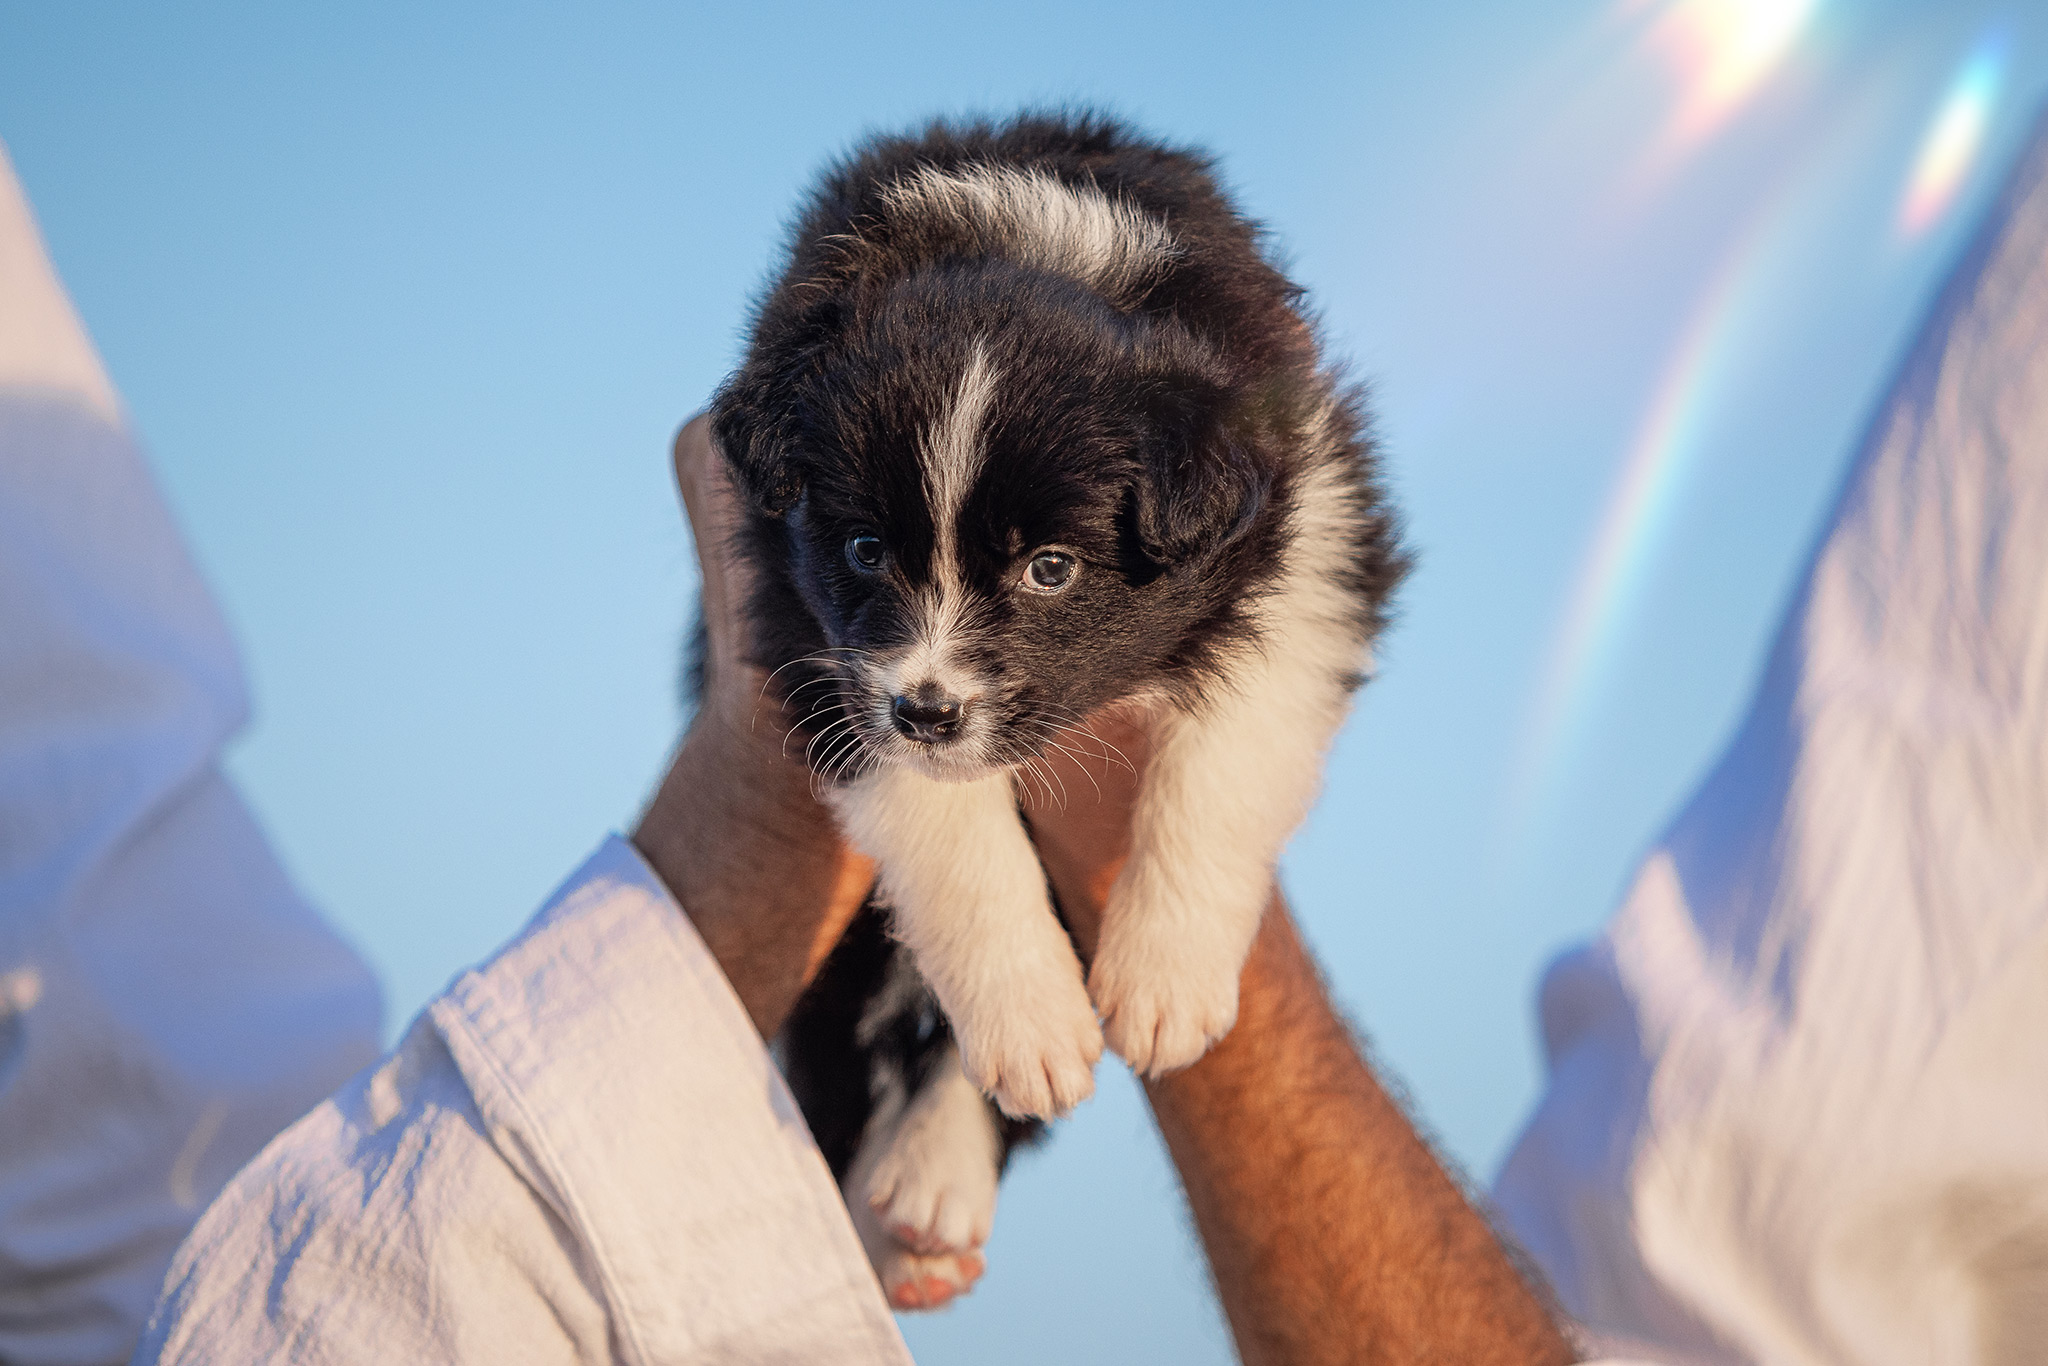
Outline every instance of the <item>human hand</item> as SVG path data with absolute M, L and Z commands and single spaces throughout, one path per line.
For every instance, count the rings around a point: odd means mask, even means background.
M 708 419 L 700 414 L 679 429 L 672 447 L 673 472 L 690 531 L 699 570 L 699 609 L 705 634 L 704 679 L 697 720 L 708 714 L 720 723 L 758 731 L 764 722 L 779 741 L 786 732 L 777 708 L 761 706 L 765 673 L 747 658 L 744 611 L 753 588 L 752 569 L 733 547 L 741 528 L 742 506 L 728 469 L 711 442 Z
M 712 447 L 705 418 L 686 423 L 674 442 L 675 474 L 699 556 L 706 641 L 704 690 L 688 731 L 632 839 L 684 908 L 764 1038 L 772 1037 L 862 904 L 874 882 L 874 865 L 850 849 L 812 793 L 809 769 L 785 743 L 786 730 L 777 707 L 761 704 L 763 673 L 746 658 L 743 614 L 749 588 L 744 563 L 729 550 L 741 510 L 723 462 Z

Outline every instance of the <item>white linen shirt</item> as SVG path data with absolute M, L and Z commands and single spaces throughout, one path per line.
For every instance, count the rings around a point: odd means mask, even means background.
M 236 650 L 148 475 L 111 386 L 50 265 L 3 148 L 0 152 L 0 1359 L 18 1366 L 100 1366 L 127 1358 L 173 1251 L 207 1202 L 258 1147 L 378 1053 L 379 991 L 368 970 L 299 897 L 217 762 L 247 709 Z
M 1974 246 L 1958 266 L 1881 405 L 1777 643 L 1753 708 L 1727 752 L 1649 856 L 1608 930 L 1549 969 L 1540 995 L 1549 1089 L 1498 1179 L 1498 1205 L 1594 1340 L 1673 1363 L 1900 1366 L 2048 1361 L 2048 118 Z
M 394 1053 L 285 1132 L 227 1187 L 180 1251 L 136 1361 L 168 1363 L 285 1360 L 311 1365 L 388 1360 L 595 1363 L 908 1363 L 909 1357 L 823 1159 L 744 1010 L 681 910 L 627 842 L 613 838 L 577 872 L 517 940 L 429 1005 Z

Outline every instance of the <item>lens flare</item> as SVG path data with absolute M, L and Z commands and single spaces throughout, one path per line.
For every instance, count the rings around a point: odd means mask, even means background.
M 1679 104 L 1668 136 L 1671 142 L 1684 147 L 1703 141 L 1732 117 L 1790 54 L 1818 10 L 1818 0 L 1677 0 L 1664 6 L 1651 25 L 1647 42 L 1673 67 L 1680 83 Z
M 1787 206 L 1783 195 L 1767 200 L 1753 215 L 1699 295 L 1665 365 L 1625 455 L 1569 599 L 1537 691 L 1509 801 L 1519 822 L 1540 806 L 1562 774 L 1563 763 L 1595 721 L 1604 682 L 1613 670 L 1620 645 L 1702 452 L 1704 432 L 1747 323 L 1757 313 L 1766 264 L 1787 227 Z
M 1947 92 L 1920 147 L 1899 209 L 1898 228 L 1906 238 L 1918 237 L 1944 216 L 1957 198 L 1979 154 L 2003 80 L 2007 45 L 2002 34 L 1994 34 L 1983 40 L 1962 67 Z

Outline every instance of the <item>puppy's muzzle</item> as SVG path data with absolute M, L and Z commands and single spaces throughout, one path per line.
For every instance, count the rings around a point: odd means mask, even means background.
M 892 707 L 892 719 L 897 730 L 908 739 L 923 744 L 944 744 L 954 739 L 960 732 L 967 704 L 956 698 L 939 693 L 937 689 L 927 686 L 917 690 L 913 695 L 895 697 Z

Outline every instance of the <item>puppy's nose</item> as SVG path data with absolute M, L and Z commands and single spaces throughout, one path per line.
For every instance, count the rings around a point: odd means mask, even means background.
M 920 689 L 915 697 L 899 696 L 894 699 L 892 713 L 895 727 L 909 739 L 928 744 L 944 743 L 958 732 L 965 706 L 957 699 L 937 694 L 935 690 Z

